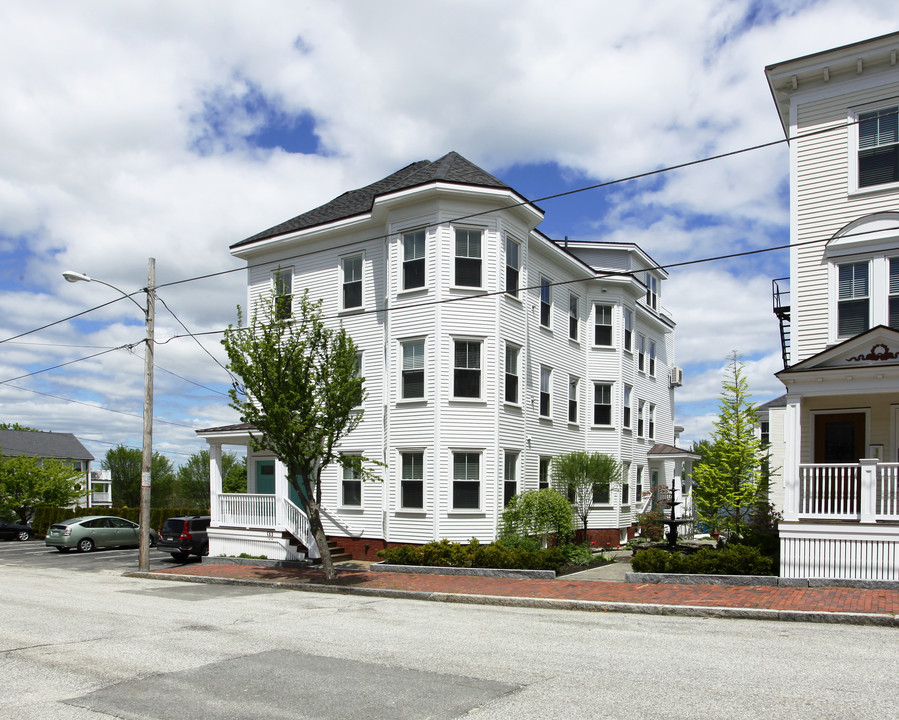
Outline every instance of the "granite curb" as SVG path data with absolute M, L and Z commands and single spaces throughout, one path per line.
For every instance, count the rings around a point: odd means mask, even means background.
M 129 571 L 122 574 L 126 577 L 205 584 L 238 585 L 330 594 L 338 594 L 479 605 L 594 612 L 611 612 L 652 615 L 719 618 L 836 624 L 847 624 L 899 628 L 899 616 L 886 614 L 782 610 L 758 608 L 737 608 L 579 600 L 498 596 L 472 594 L 338 586 L 292 582 L 163 574 L 153 572 Z

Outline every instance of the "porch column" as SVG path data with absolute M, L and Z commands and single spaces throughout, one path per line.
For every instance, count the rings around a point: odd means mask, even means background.
M 219 497 L 222 492 L 223 475 L 222 468 L 222 445 L 209 443 L 210 472 L 210 513 L 212 523 L 218 523 L 221 519 Z
M 865 458 L 859 460 L 861 467 L 860 500 L 860 523 L 876 523 L 876 482 L 878 459 Z
M 784 500 L 783 517 L 785 521 L 798 521 L 799 493 L 799 475 L 801 432 L 801 396 L 795 395 L 787 395 L 787 403 L 784 416 L 784 430 L 785 448 L 783 474 L 784 484 Z
M 277 528 L 282 528 L 286 526 L 285 512 L 283 505 L 283 499 L 289 497 L 287 474 L 287 466 L 281 461 L 277 459 L 275 461 L 275 522 Z

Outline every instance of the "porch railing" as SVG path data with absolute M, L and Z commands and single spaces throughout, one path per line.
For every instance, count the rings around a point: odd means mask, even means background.
M 234 494 L 218 494 L 218 521 L 224 525 L 249 528 L 274 528 L 276 524 L 276 500 L 275 495 L 234 493 Z
M 899 520 L 899 463 L 877 463 L 873 461 L 863 461 L 858 464 L 800 464 L 798 478 L 798 516 L 802 519 L 827 519 L 849 521 Z

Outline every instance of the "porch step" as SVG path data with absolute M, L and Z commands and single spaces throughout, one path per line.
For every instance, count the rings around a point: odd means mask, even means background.
M 353 558 L 351 554 L 346 552 L 342 546 L 339 546 L 335 540 L 328 540 L 328 548 L 330 552 L 331 559 L 333 563 L 352 560 Z

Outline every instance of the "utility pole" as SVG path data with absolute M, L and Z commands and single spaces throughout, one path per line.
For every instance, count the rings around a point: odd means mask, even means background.
M 149 552 L 150 548 L 150 534 L 151 476 L 153 454 L 152 445 L 153 415 L 155 327 L 155 258 L 148 258 L 148 280 L 147 289 L 145 355 L 143 429 L 140 507 L 139 570 L 148 573 L 150 566 Z

